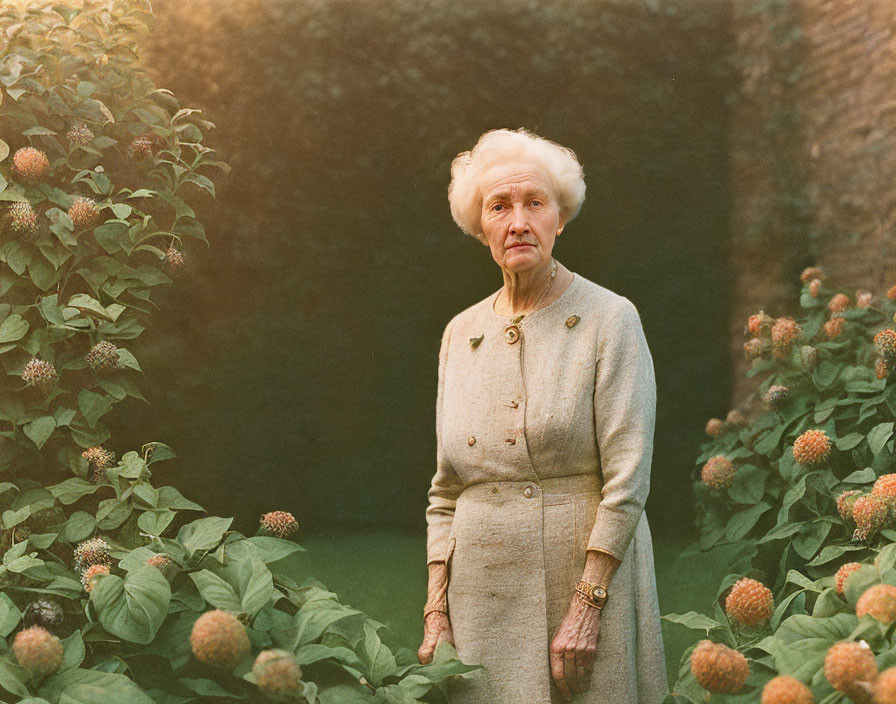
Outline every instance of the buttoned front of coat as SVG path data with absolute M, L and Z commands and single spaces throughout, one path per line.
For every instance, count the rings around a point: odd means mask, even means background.
M 484 664 L 485 668 L 451 680 L 451 704 L 503 703 L 554 704 L 563 701 L 550 676 L 549 648 L 584 570 L 587 549 L 603 550 L 621 559 L 601 619 L 601 635 L 589 690 L 572 700 L 584 704 L 628 702 L 655 704 L 666 696 L 666 678 L 650 534 L 643 508 L 649 489 L 656 393 L 652 361 L 637 311 L 629 300 L 577 275 L 556 301 L 515 321 L 497 314 L 492 307 L 498 291 L 454 317 L 446 327 L 440 351 L 437 408 L 437 469 L 429 492 L 427 561 L 446 560 L 449 577 L 447 601 L 458 653 L 464 662 Z

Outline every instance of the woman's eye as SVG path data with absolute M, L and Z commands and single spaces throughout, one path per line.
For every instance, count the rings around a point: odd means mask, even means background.
M 541 201 L 537 200 L 533 200 L 531 203 L 532 205 L 537 207 L 541 205 Z

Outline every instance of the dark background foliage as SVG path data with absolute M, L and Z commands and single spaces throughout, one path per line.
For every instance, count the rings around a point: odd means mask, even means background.
M 181 457 L 176 485 L 202 487 L 204 504 L 213 511 L 247 518 L 280 507 L 294 512 L 306 531 L 384 527 L 420 531 L 435 458 L 434 414 L 438 348 L 442 328 L 453 315 L 501 287 L 501 274 L 485 248 L 453 225 L 446 197 L 450 160 L 490 128 L 523 126 L 574 149 L 586 168 L 587 198 L 582 212 L 558 241 L 555 256 L 574 271 L 631 299 L 638 307 L 653 354 L 659 394 L 653 487 L 647 510 L 655 530 L 680 534 L 690 531 L 688 477 L 709 415 L 724 415 L 730 382 L 726 348 L 727 153 L 725 100 L 734 82 L 725 53 L 730 46 L 726 3 L 559 0 L 552 3 L 382 0 L 375 3 L 206 0 L 156 0 L 157 23 L 142 59 L 158 86 L 170 88 L 219 126 L 205 138 L 235 170 L 197 215 L 205 223 L 212 249 L 195 252 L 193 270 L 161 294 L 160 309 L 138 354 L 148 379 L 167 381 L 144 389 L 152 408 L 128 401 L 111 421 L 113 450 L 163 438 Z

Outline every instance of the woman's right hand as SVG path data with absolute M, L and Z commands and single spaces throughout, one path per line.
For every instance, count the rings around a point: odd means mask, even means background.
M 432 659 L 435 648 L 440 639 L 443 638 L 453 646 L 455 645 L 451 623 L 448 615 L 439 611 L 432 611 L 426 615 L 424 625 L 424 636 L 422 645 L 418 650 L 418 660 L 423 664 L 428 664 Z
M 435 648 L 441 637 L 445 639 L 454 647 L 454 638 L 449 616 L 442 611 L 429 611 L 424 617 L 424 636 L 423 643 L 418 650 L 418 658 L 421 663 L 426 664 L 431 662 Z M 434 561 L 428 564 L 428 598 L 425 610 L 429 610 L 430 605 L 445 608 L 448 583 L 448 573 L 446 563 L 442 561 Z

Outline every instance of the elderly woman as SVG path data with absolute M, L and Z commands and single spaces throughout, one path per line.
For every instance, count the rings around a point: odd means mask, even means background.
M 503 287 L 455 316 L 445 328 L 440 348 L 436 420 L 437 466 L 427 497 L 429 598 L 424 609 L 425 635 L 417 657 L 428 663 L 440 637 L 452 643 L 463 661 L 485 667 L 450 680 L 451 704 L 549 704 L 572 700 L 581 704 L 656 704 L 666 698 L 667 684 L 650 533 L 644 509 L 650 482 L 656 395 L 653 364 L 636 307 L 629 300 L 567 269 L 551 255 L 556 239 L 581 208 L 585 190 L 582 168 L 572 151 L 524 130 L 493 130 L 483 135 L 473 150 L 459 154 L 452 163 L 449 198 L 452 214 L 459 227 L 488 246 L 503 275 Z

